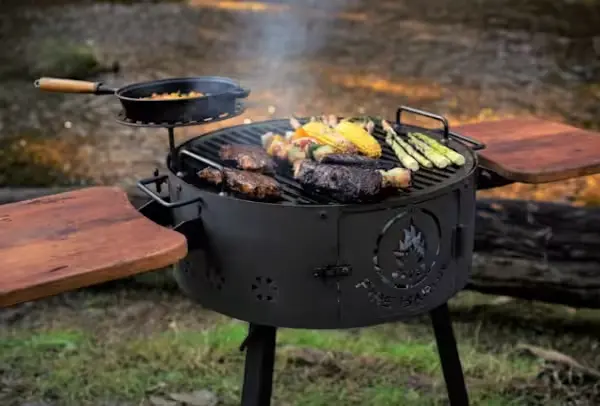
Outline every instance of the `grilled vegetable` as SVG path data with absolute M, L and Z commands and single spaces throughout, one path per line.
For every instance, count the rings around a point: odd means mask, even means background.
M 429 159 L 435 166 L 442 169 L 450 165 L 451 161 L 430 146 L 424 142 L 415 137 L 408 133 L 408 142 Z
M 318 145 L 314 145 L 307 148 L 307 153 L 308 157 L 316 161 L 320 162 L 325 156 L 329 155 L 338 154 L 338 151 L 330 145 L 324 145 L 322 146 Z
M 412 148 L 406 141 L 402 140 L 400 136 L 396 132 L 386 120 L 382 120 L 382 126 L 387 134 L 386 141 L 389 145 L 391 141 L 391 146 L 401 163 L 407 168 L 413 170 L 419 170 L 419 164 L 427 168 L 432 168 L 433 164 L 423 156 Z M 414 164 L 416 160 L 417 165 Z
M 385 165 L 379 161 L 365 156 L 354 154 L 339 154 L 333 147 L 326 145 L 328 146 L 312 146 L 308 149 L 307 157 L 321 163 L 343 165 L 374 168 L 385 167 Z
M 261 137 L 261 141 L 268 154 L 275 157 L 281 161 L 288 161 L 292 163 L 298 160 L 307 158 L 307 150 L 310 145 L 313 145 L 312 140 L 305 138 L 297 139 L 291 143 L 285 138 L 280 135 L 275 134 L 271 132 L 268 132 Z
M 330 145 L 340 152 L 345 153 L 351 153 L 356 151 L 356 147 L 352 143 L 323 122 L 315 121 L 311 121 L 300 128 L 311 138 L 315 139 L 317 143 L 325 145 Z
M 225 168 L 221 171 L 210 167 L 199 171 L 197 175 L 203 180 L 217 186 L 221 186 L 228 191 L 243 195 L 247 197 L 259 200 L 273 200 L 281 197 L 281 192 L 279 183 L 275 179 L 259 173 L 244 171 L 229 168 Z
M 455 151 L 444 145 L 440 143 L 434 139 L 424 134 L 420 133 L 409 133 L 427 144 L 450 160 L 454 164 L 458 166 L 463 166 L 465 163 L 465 158 L 461 155 Z
M 264 149 L 268 151 L 273 141 L 277 139 L 283 139 L 284 142 L 288 142 L 280 135 L 276 134 L 272 132 L 267 132 L 261 136 L 261 143 Z
M 288 152 L 292 145 L 286 141 L 281 135 L 268 132 L 261 137 L 261 142 L 268 155 L 275 157 L 280 160 L 287 160 Z
M 289 142 L 295 139 L 296 138 L 300 138 L 309 137 L 309 134 L 305 131 L 300 123 L 296 118 L 292 117 L 289 121 L 291 126 L 294 130 L 294 135 L 289 138 Z
M 307 159 L 307 155 L 306 151 L 297 146 L 291 145 L 287 152 L 287 159 L 290 163 L 294 164 L 293 163 L 299 160 Z
M 354 203 L 373 201 L 380 197 L 384 189 L 407 187 L 410 183 L 410 171 L 399 168 L 389 171 L 383 171 L 365 168 L 337 165 L 323 164 L 307 160 L 294 163 L 294 177 L 307 191 L 322 194 L 326 194 L 341 202 Z
M 389 133 L 386 137 L 386 142 L 392 149 L 397 157 L 404 167 L 413 171 L 417 171 L 419 169 L 419 165 L 417 161 L 404 150 L 400 144 L 399 145 Z
M 382 152 L 381 146 L 377 140 L 360 125 L 347 120 L 342 120 L 334 129 L 345 138 L 354 144 L 360 152 L 369 157 L 374 158 L 378 158 L 381 156 Z
M 302 150 L 305 151 L 312 145 L 318 145 L 314 139 L 308 137 L 304 137 L 302 138 L 297 138 L 291 141 L 292 145 L 297 147 Z
M 275 163 L 273 160 L 265 150 L 259 146 L 253 145 L 230 144 L 228 145 L 222 145 L 220 151 L 220 158 L 225 164 L 242 170 L 266 173 L 274 173 Z
M 365 130 L 370 134 L 373 134 L 376 125 L 375 124 L 370 118 L 364 126 Z
M 286 137 L 284 137 L 287 142 L 291 142 L 296 134 L 294 131 L 286 131 L 285 136 Z

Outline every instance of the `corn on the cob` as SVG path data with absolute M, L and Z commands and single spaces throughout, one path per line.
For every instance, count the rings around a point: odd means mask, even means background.
M 465 158 L 461 155 L 453 150 L 440 143 L 432 138 L 424 134 L 420 133 L 410 133 L 413 135 L 423 141 L 429 145 L 434 149 L 449 159 L 453 163 L 458 166 L 463 166 L 465 163 Z
M 378 141 L 361 126 L 358 124 L 345 120 L 343 120 L 335 126 L 335 130 L 357 147 L 358 150 L 365 155 L 372 158 L 377 158 L 381 157 L 382 149 Z
M 416 148 L 420 152 L 424 155 L 437 167 L 442 169 L 447 167 L 451 163 L 450 160 L 438 152 L 426 143 L 422 141 L 410 134 L 408 134 L 408 142 Z
M 311 138 L 315 139 L 317 143 L 331 146 L 343 153 L 351 153 L 356 152 L 357 149 L 354 144 L 345 138 L 323 122 L 315 121 L 314 122 L 310 122 L 301 127 L 308 135 Z

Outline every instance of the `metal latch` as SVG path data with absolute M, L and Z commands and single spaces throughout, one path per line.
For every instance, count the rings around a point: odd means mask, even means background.
M 350 276 L 352 270 L 350 265 L 332 265 L 314 269 L 313 276 L 317 278 L 330 278 Z
M 459 258 L 463 256 L 464 244 L 464 235 L 465 229 L 464 225 L 458 224 L 453 230 L 452 256 L 455 258 Z

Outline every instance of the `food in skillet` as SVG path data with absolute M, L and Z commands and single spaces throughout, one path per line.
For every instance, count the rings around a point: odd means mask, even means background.
M 168 93 L 154 93 L 150 96 L 141 98 L 141 99 L 146 100 L 165 100 L 180 99 L 184 99 L 202 97 L 208 95 L 200 92 L 192 91 L 186 93 L 182 93 L 179 91 L 176 92 Z
M 209 167 L 198 172 L 199 178 L 216 186 L 221 186 L 224 190 L 242 195 L 257 200 L 275 200 L 281 198 L 281 192 L 279 183 L 273 178 L 259 173 L 227 168 L 223 168 L 223 171 Z
M 387 171 L 349 166 L 324 164 L 308 160 L 299 160 L 294 163 L 294 177 L 302 186 L 306 190 L 314 193 L 328 195 L 341 202 L 348 203 L 358 203 L 375 201 L 387 189 L 396 189 L 408 187 L 411 181 L 411 171 L 401 168 L 397 168 Z
M 220 158 L 227 166 L 231 166 L 237 169 L 248 171 L 270 174 L 274 173 L 275 167 L 275 163 L 272 158 L 264 149 L 256 145 L 229 144 L 221 146 L 220 153 Z

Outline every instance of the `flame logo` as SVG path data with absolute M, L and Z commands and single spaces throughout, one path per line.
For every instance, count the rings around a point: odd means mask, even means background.
M 399 289 L 405 289 L 421 282 L 426 276 L 428 272 L 428 267 L 425 260 L 427 248 L 426 240 L 421 230 L 415 226 L 412 217 L 407 227 L 402 230 L 404 236 L 397 242 L 397 248 L 391 251 L 396 264 L 395 269 L 390 269 L 386 272 L 379 266 L 378 251 L 377 249 L 373 259 L 375 272 L 377 273 L 383 282 L 389 286 Z M 431 266 L 435 264 L 434 260 Z
M 425 255 L 425 242 L 421 232 L 417 230 L 411 220 L 409 228 L 404 230 L 404 240 L 400 240 L 398 249 L 393 251 L 393 253 L 400 268 L 402 268 L 404 263 L 404 258 L 410 254 L 415 255 L 418 262 L 422 262 Z
M 418 279 L 425 274 L 426 270 L 425 257 L 426 245 L 422 232 L 417 229 L 411 220 L 409 227 L 403 230 L 404 234 L 404 238 L 398 242 L 398 249 L 394 250 L 393 254 L 396 260 L 397 267 L 397 271 L 392 272 L 391 275 L 394 281 L 404 283 L 409 283 L 415 279 Z

